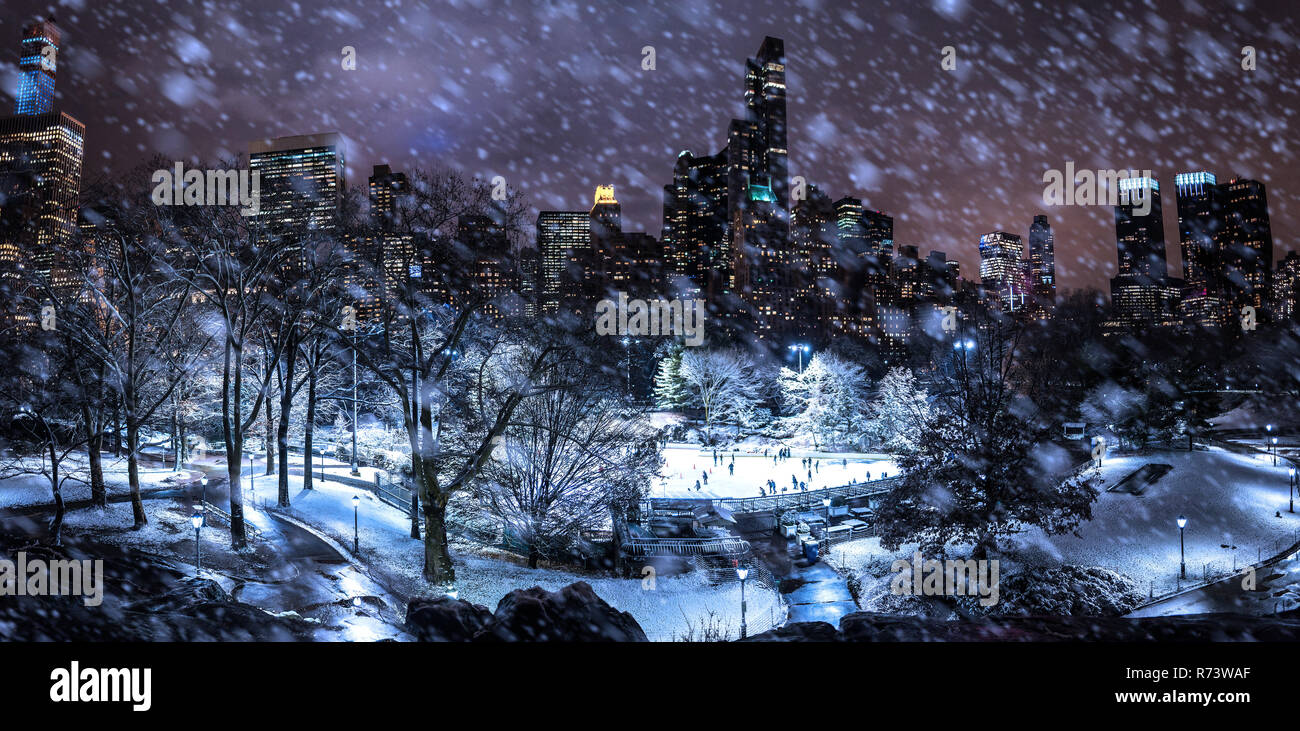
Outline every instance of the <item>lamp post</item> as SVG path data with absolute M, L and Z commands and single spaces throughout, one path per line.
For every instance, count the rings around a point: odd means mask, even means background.
M 628 338 L 623 338 L 623 359 L 628 361 L 628 379 L 627 392 L 632 394 L 632 355 L 629 354 L 628 347 Z
M 1277 466 L 1277 444 L 1278 440 L 1277 437 L 1272 437 L 1272 444 L 1273 466 Z
M 1179 528 L 1180 532 L 1180 575 L 1182 579 L 1186 579 L 1185 553 L 1184 530 L 1187 520 L 1184 516 L 1180 515 L 1177 519 L 1177 524 Z
M 359 505 L 360 501 L 359 496 L 354 495 L 352 498 L 352 503 L 354 507 L 354 553 L 359 553 Z
M 749 569 L 742 567 L 737 567 L 736 572 L 741 583 L 742 597 L 741 607 L 742 613 L 740 633 L 740 638 L 744 640 L 747 636 L 747 631 L 746 616 L 747 604 L 745 592 L 745 585 Z
M 208 482 L 208 478 L 205 473 L 200 477 L 201 491 L 201 503 L 206 503 L 206 489 Z
M 822 500 L 826 514 L 825 533 L 825 541 L 826 555 L 829 556 L 829 552 L 831 547 L 829 530 L 830 530 L 831 519 L 830 512 L 831 499 L 829 497 Z
M 352 351 L 352 431 L 351 464 L 351 475 L 356 476 L 360 475 L 357 456 L 358 400 L 358 389 L 356 343 L 356 338 L 354 334 L 354 341 Z
M 806 344 L 796 344 L 788 346 L 789 350 L 797 353 L 799 373 L 802 373 L 803 369 L 802 359 L 804 354 L 808 353 L 810 350 L 810 346 Z
M 1290 501 L 1289 512 L 1294 513 L 1294 498 L 1295 488 L 1297 483 L 1296 478 L 1296 469 L 1293 467 L 1289 469 L 1289 497 Z
M 196 570 L 195 576 L 198 577 L 201 573 L 201 547 L 200 532 L 205 520 L 203 511 L 198 511 L 193 514 L 191 518 L 191 522 L 195 530 Z

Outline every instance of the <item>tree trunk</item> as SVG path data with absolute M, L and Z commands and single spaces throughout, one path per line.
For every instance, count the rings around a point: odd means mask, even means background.
M 417 540 L 421 537 L 420 533 L 419 512 L 419 495 L 417 490 L 411 489 L 411 528 L 410 537 Z
M 446 507 L 442 504 L 438 504 L 422 495 L 423 509 L 425 524 L 423 577 L 428 583 L 450 585 L 455 579 L 455 574 L 447 543 L 445 519 Z
M 304 428 L 304 489 L 313 489 L 312 467 L 314 427 L 316 404 L 316 374 L 314 369 L 309 369 L 308 375 L 306 416 Z
M 50 524 L 50 534 L 53 545 L 61 545 L 61 530 L 65 513 L 65 502 L 61 492 L 57 451 L 52 440 L 49 447 L 49 454 L 51 461 L 51 483 L 55 512 Z
M 535 542 L 530 540 L 528 548 L 528 567 L 531 569 L 538 569 L 539 555 Z
M 87 446 L 90 476 L 90 485 L 92 505 L 99 507 L 106 507 L 107 503 L 106 488 L 103 477 L 102 460 L 102 448 L 103 434 L 102 430 L 97 428 L 97 423 L 93 412 L 87 400 L 82 403 L 82 415 L 84 427 L 87 435 Z
M 182 463 L 182 458 L 180 444 L 178 417 L 178 407 L 174 395 L 172 398 L 172 407 L 170 420 L 171 444 L 173 455 L 173 463 L 174 471 L 180 471 Z
M 241 355 L 228 338 L 224 351 L 222 406 L 223 433 L 227 450 L 227 470 L 229 491 L 231 543 L 233 549 L 243 549 L 247 545 L 242 504 L 241 475 L 243 437 L 239 416 L 239 402 L 242 383 L 242 369 L 237 362 Z M 232 359 L 235 360 L 233 383 L 231 375 Z
M 285 376 L 280 396 L 280 409 L 276 439 L 280 469 L 277 482 L 278 486 L 278 506 L 283 507 L 290 507 L 289 489 L 288 436 L 292 406 L 292 386 L 294 375 L 294 363 L 297 359 L 291 354 L 285 368 Z
M 275 463 L 274 459 L 276 435 L 276 422 L 273 418 L 272 412 L 271 399 L 267 398 L 265 406 L 265 414 L 266 430 L 265 447 L 266 457 L 264 474 L 268 476 L 275 473 Z
M 128 462 L 128 473 L 133 519 L 133 530 L 137 530 L 147 525 L 148 521 L 143 506 L 140 492 L 138 446 L 139 442 L 138 424 L 132 415 L 128 413 L 127 434 Z

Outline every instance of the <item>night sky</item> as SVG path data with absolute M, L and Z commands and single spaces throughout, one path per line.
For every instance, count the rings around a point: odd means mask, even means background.
M 644 2 L 353 2 L 76 0 L 59 4 L 6 0 L 0 10 L 4 108 L 11 110 L 21 24 L 52 11 L 64 32 L 58 83 L 60 105 L 87 124 L 87 174 L 128 168 L 155 151 L 192 165 L 243 152 L 252 138 L 339 130 L 349 138 L 349 183 L 364 185 L 372 164 L 453 166 L 483 178 L 502 175 L 538 209 L 586 209 L 596 184 L 613 183 L 624 210 L 624 228 L 659 234 L 662 193 L 679 150 L 711 155 L 723 147 L 727 122 L 742 111 L 743 64 L 768 34 L 784 38 L 788 59 L 790 168 L 836 197 L 854 195 L 895 217 L 895 241 L 957 256 L 967 277 L 976 276 L 978 235 L 1001 228 L 1025 236 L 1034 213 L 1047 213 L 1056 234 L 1058 277 L 1063 288 L 1105 287 L 1116 260 L 1111 208 L 1044 207 L 1042 174 L 1073 160 L 1078 168 L 1150 168 L 1162 183 L 1171 274 L 1180 276 L 1173 191 L 1174 172 L 1208 168 L 1223 181 L 1239 173 L 1267 184 L 1278 258 L 1295 245 L 1300 218 L 1296 123 L 1300 28 L 1295 0 L 1041 3 L 973 0 Z M 1256 47 L 1258 70 L 1241 70 L 1241 47 Z M 957 71 L 941 70 L 941 48 L 957 50 Z M 357 51 L 357 71 L 341 70 L 342 47 Z M 655 47 L 657 69 L 642 71 L 642 47 Z

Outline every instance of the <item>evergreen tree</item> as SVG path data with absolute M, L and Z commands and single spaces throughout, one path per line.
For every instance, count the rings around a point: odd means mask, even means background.
M 690 403 L 690 396 L 681 373 L 682 349 L 677 347 L 661 360 L 656 373 L 654 387 L 654 400 L 657 409 L 670 411 L 679 410 L 688 407 Z

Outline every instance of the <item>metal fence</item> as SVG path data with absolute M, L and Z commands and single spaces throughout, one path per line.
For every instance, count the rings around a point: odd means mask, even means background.
M 213 515 L 227 526 L 230 526 L 232 519 L 229 513 L 225 511 L 213 504 L 202 500 L 199 504 L 205 515 L 205 524 L 207 515 Z M 262 532 L 246 518 L 244 521 L 246 535 L 251 539 L 256 540 L 262 540 L 263 536 Z
M 824 499 L 850 499 L 878 497 L 886 494 L 902 480 L 901 475 L 873 481 L 771 496 L 739 498 L 650 498 L 645 501 L 644 510 L 650 515 L 667 515 L 682 511 L 674 506 L 687 502 L 707 502 L 722 506 L 735 513 L 779 512 L 792 509 L 805 510 L 822 506 Z
M 623 548 L 631 558 L 668 557 L 687 557 L 710 556 L 737 557 L 748 555 L 750 551 L 750 544 L 741 538 L 731 537 L 697 538 L 640 538 L 628 537 L 623 544 Z

